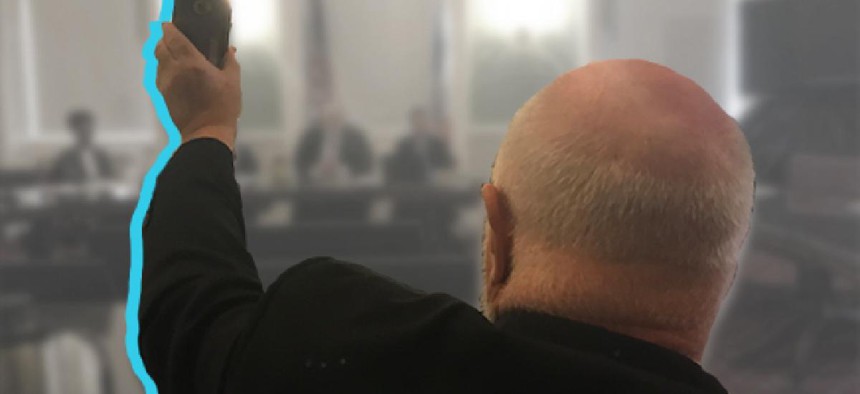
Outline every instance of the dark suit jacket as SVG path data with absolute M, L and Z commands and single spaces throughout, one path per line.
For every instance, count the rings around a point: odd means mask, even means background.
M 351 126 L 345 126 L 343 132 L 339 155 L 340 160 L 350 171 L 353 176 L 359 176 L 367 174 L 371 169 L 373 157 L 370 145 L 362 131 Z M 310 128 L 302 135 L 298 144 L 296 159 L 296 167 L 301 181 L 305 182 L 309 180 L 309 174 L 320 158 L 323 141 L 323 132 L 318 125 Z
M 83 182 L 86 178 L 86 174 L 82 157 L 84 151 L 78 147 L 72 147 L 60 154 L 53 164 L 48 174 L 49 181 L 58 182 Z M 95 159 L 96 169 L 100 178 L 109 178 L 113 176 L 113 168 L 107 153 L 103 150 L 96 147 L 92 147 Z
M 285 271 L 266 291 L 262 288 L 252 256 L 247 252 L 240 194 L 233 175 L 232 153 L 217 140 L 195 140 L 181 147 L 161 174 L 144 227 L 144 269 L 140 312 L 140 350 L 147 369 L 163 394 L 176 393 L 524 393 L 724 393 L 719 383 L 691 360 L 661 347 L 581 323 L 532 312 L 518 311 L 506 313 L 492 324 L 470 305 L 444 294 L 426 294 L 397 283 L 360 266 L 326 258 L 312 258 Z
M 428 181 L 430 176 L 433 171 L 450 168 L 453 164 L 453 159 L 448 147 L 443 140 L 435 136 L 428 136 L 423 150 L 418 147 L 417 138 L 413 135 L 408 135 L 401 140 L 396 149 L 386 162 L 386 180 L 390 183 L 422 183 Z

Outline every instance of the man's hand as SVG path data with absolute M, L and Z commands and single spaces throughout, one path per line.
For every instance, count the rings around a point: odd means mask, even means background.
M 209 62 L 184 35 L 172 24 L 166 22 L 163 26 L 164 36 L 156 47 L 155 55 L 159 62 L 156 85 L 164 98 L 173 121 L 181 133 L 183 143 L 199 138 L 214 138 L 220 140 L 233 150 L 237 131 L 237 124 L 242 105 L 241 92 L 240 67 L 235 57 L 236 50 L 232 46 L 225 56 L 224 67 L 222 71 Z

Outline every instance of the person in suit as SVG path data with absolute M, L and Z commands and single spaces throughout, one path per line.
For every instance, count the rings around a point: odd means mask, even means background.
M 236 168 L 237 173 L 249 176 L 256 176 L 260 171 L 260 164 L 255 151 L 250 145 L 241 145 L 236 148 L 237 153 Z
M 74 140 L 74 145 L 62 152 L 51 166 L 48 175 L 49 180 L 55 182 L 81 183 L 87 181 L 103 180 L 113 177 L 114 173 L 110 159 L 107 153 L 95 145 L 93 141 L 95 124 L 94 114 L 86 110 L 74 110 L 67 117 L 67 124 Z
M 328 104 L 323 109 L 319 120 L 305 131 L 301 137 L 298 145 L 295 163 L 299 178 L 302 183 L 318 184 L 336 182 L 365 175 L 370 172 L 373 158 L 370 145 L 363 131 L 347 123 L 340 108 L 334 104 Z
M 667 68 L 637 59 L 594 63 L 565 74 L 535 95 L 516 113 L 498 153 L 489 183 L 481 188 L 487 218 L 484 237 L 482 311 L 447 295 L 422 293 L 357 265 L 327 257 L 312 258 L 288 269 L 264 290 L 246 243 L 240 193 L 233 176 L 233 155 L 242 96 L 235 50 L 228 52 L 224 71 L 210 66 L 177 29 L 168 24 L 155 52 L 161 64 L 159 88 L 185 141 L 161 174 L 143 230 L 144 260 L 138 340 L 147 371 L 164 393 L 726 393 L 720 382 L 700 365 L 710 331 L 738 267 L 738 259 L 749 228 L 755 181 L 749 149 L 738 126 L 700 86 Z M 190 112 L 187 102 L 205 94 L 208 107 Z
M 410 131 L 397 145 L 396 149 L 386 162 L 386 178 L 389 183 L 425 183 L 430 181 L 436 172 L 450 169 L 453 165 L 454 161 L 447 142 L 439 133 L 426 110 L 420 107 L 412 110 L 410 117 Z

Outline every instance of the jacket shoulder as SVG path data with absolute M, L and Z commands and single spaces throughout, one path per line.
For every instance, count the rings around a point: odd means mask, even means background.
M 233 380 L 237 387 L 245 387 L 262 378 L 279 387 L 326 387 L 337 382 L 351 382 L 349 388 L 355 389 L 365 384 L 374 391 L 380 387 L 395 387 L 402 392 L 415 392 L 410 384 L 425 386 L 452 380 L 473 381 L 460 375 L 484 365 L 476 360 L 485 359 L 492 349 L 497 349 L 495 329 L 475 308 L 448 295 L 425 293 L 408 287 L 362 266 L 324 257 L 307 260 L 289 269 L 270 287 L 250 328 L 243 339 L 242 350 L 235 361 L 238 371 Z M 478 371 L 467 376 L 479 377 Z

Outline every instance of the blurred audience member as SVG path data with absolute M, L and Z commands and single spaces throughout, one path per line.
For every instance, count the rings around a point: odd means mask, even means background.
M 236 157 L 235 169 L 238 174 L 253 176 L 259 173 L 259 162 L 253 149 L 247 145 L 239 145 L 236 149 Z
M 313 184 L 336 183 L 365 175 L 370 172 L 373 158 L 369 142 L 363 131 L 347 123 L 340 108 L 335 105 L 328 105 L 323 110 L 319 120 L 305 131 L 300 140 L 297 148 L 296 163 L 299 179 L 304 184 Z
M 444 123 L 434 121 L 424 108 L 419 107 L 412 110 L 410 117 L 410 129 L 407 135 L 402 138 L 393 154 L 386 160 L 386 178 L 389 183 L 421 183 L 430 181 L 436 172 L 449 169 L 453 166 L 453 160 L 447 140 L 438 126 Z
M 74 145 L 60 154 L 53 164 L 48 175 L 49 180 L 56 182 L 71 182 L 78 183 L 103 179 L 113 178 L 113 169 L 108 154 L 102 149 L 94 145 L 93 138 L 94 138 L 95 120 L 93 114 L 87 110 L 77 110 L 70 113 L 67 118 L 67 125 L 74 138 Z

